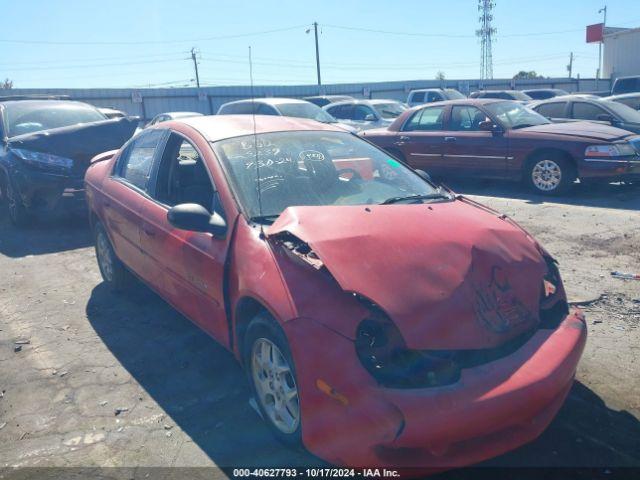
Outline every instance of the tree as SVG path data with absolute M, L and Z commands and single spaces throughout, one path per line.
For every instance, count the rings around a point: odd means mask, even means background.
M 8 89 L 6 90 L 13 88 L 13 81 L 8 78 L 7 78 L 1 83 L 0 84 L 0 89 Z
M 514 75 L 513 79 L 517 80 L 522 79 L 535 79 L 544 78 L 544 76 L 540 75 L 539 75 L 534 71 L 521 71 Z
M 445 80 L 445 73 L 442 71 L 438 71 L 435 77 L 436 80 L 440 80 L 441 81 Z

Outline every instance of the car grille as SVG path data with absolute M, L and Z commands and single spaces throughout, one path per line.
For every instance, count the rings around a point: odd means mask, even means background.
M 630 140 L 631 146 L 632 145 L 638 154 L 640 154 L 640 136 L 637 136 Z

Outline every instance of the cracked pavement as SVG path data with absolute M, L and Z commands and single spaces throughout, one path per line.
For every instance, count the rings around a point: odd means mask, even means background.
M 10 226 L 3 209 L 0 218 L 0 467 L 203 467 L 324 465 L 307 453 L 291 451 L 275 441 L 249 403 L 249 389 L 243 373 L 230 354 L 142 285 L 134 285 L 130 291 L 116 296 L 101 282 L 87 225 L 82 219 L 55 218 L 42 220 L 21 231 Z M 509 215 L 530 231 L 557 259 L 571 300 L 585 303 L 590 336 L 571 396 L 550 428 L 536 442 L 490 461 L 486 465 L 615 467 L 640 465 L 640 282 L 610 278 L 610 270 L 640 273 L 640 189 L 617 185 L 576 191 L 572 197 L 549 200 L 522 193 L 517 186 L 484 182 L 453 185 L 456 190 Z M 221 469 L 216 475 L 224 477 L 229 473 Z

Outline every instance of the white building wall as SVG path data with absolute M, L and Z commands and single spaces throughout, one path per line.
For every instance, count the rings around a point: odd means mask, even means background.
M 625 31 L 607 35 L 604 37 L 603 54 L 603 78 L 615 78 L 623 76 L 640 75 L 640 28 Z

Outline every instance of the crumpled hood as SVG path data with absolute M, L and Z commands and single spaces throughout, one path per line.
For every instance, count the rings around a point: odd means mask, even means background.
M 109 150 L 118 149 L 133 135 L 138 122 L 137 118 L 126 117 L 116 119 L 106 120 L 47 130 L 11 137 L 8 142 L 9 147 L 18 148 L 47 153 L 74 159 L 74 171 L 79 175 L 83 175 L 89 165 L 91 159 L 96 155 Z
M 516 130 L 513 132 L 554 134 L 575 136 L 593 140 L 612 141 L 617 141 L 629 136 L 634 135 L 630 132 L 619 128 L 593 122 L 579 121 L 568 121 L 570 122 L 555 123 L 539 125 Z
M 495 215 L 462 201 L 418 205 L 290 207 L 266 230 L 269 238 L 288 232 L 308 244 L 343 289 L 363 295 L 383 309 L 399 328 L 409 348 L 422 349 L 473 349 L 497 346 L 537 325 L 542 282 L 546 269 L 545 262 L 534 240 L 519 228 Z

